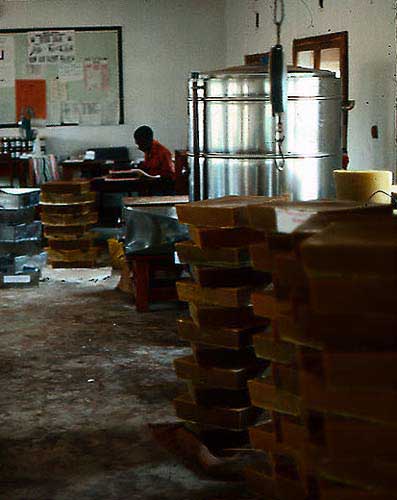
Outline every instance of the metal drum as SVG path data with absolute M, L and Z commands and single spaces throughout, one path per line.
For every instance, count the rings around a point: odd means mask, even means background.
M 214 198 L 225 195 L 270 195 L 291 193 L 293 200 L 304 200 L 334 197 L 333 170 L 341 167 L 341 82 L 332 72 L 288 67 L 288 106 L 285 118 L 284 168 L 280 170 L 282 157 L 276 153 L 275 140 L 275 126 L 271 111 L 269 74 L 266 66 L 244 66 L 206 73 L 194 73 L 189 81 L 189 139 L 190 199 Z

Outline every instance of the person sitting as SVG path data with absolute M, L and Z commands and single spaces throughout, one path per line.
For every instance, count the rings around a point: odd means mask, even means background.
M 138 166 L 150 175 L 156 176 L 160 175 L 162 179 L 161 193 L 159 192 L 154 194 L 174 194 L 175 188 L 175 181 L 176 175 L 175 170 L 175 166 L 172 160 L 171 153 L 167 148 L 154 139 L 153 130 L 148 126 L 144 125 L 136 129 L 134 133 L 134 139 L 137 146 L 145 155 L 144 161 Z

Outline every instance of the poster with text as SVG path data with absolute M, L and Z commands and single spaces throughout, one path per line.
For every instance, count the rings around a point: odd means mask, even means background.
M 75 40 L 75 32 L 71 30 L 69 31 L 44 31 L 30 32 L 27 34 L 28 40 L 28 62 L 31 64 L 37 64 L 41 65 L 46 64 L 70 64 L 75 62 L 76 53 Z
M 14 38 L 10 36 L 0 36 L 0 87 L 14 87 L 15 83 L 15 47 Z
M 86 90 L 93 91 L 93 90 L 108 91 L 109 89 L 109 64 L 107 58 L 86 58 L 84 62 L 84 78 L 85 86 Z

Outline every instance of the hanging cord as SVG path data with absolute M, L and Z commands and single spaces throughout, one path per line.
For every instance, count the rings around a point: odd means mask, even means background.
M 273 21 L 276 26 L 277 38 L 277 44 L 280 45 L 281 37 L 281 27 L 285 17 L 285 9 L 284 0 L 274 0 L 274 12 Z M 279 8 L 280 5 L 280 10 Z
M 283 121 L 282 112 L 278 112 L 273 114 L 277 117 L 276 129 L 275 134 L 276 152 L 281 158 L 281 164 L 275 158 L 274 163 L 278 171 L 283 171 L 285 164 L 285 159 L 283 151 L 283 143 L 285 139 L 284 130 L 284 125 Z M 279 53 L 280 57 L 283 57 L 282 53 L 281 40 L 281 31 L 282 25 L 284 21 L 285 15 L 285 7 L 284 0 L 274 0 L 273 21 L 276 27 L 277 46 L 276 48 L 280 51 Z M 271 52 L 274 54 L 274 47 Z
M 391 199 L 391 202 L 393 209 L 397 209 L 397 195 L 393 194 L 390 194 L 382 190 L 378 190 L 371 194 L 371 195 L 366 202 L 366 204 L 367 206 L 370 201 L 376 194 L 381 193 L 387 196 Z

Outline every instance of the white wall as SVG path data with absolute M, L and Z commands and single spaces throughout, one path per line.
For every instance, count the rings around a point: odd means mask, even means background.
M 89 147 L 130 145 L 133 130 L 142 123 L 151 125 L 160 141 L 172 149 L 186 147 L 186 80 L 192 70 L 199 70 L 223 66 L 225 58 L 224 0 L 27 0 L 23 1 L 4 1 L 0 3 L 0 28 L 51 27 L 118 25 L 123 26 L 123 53 L 126 126 L 86 127 L 63 127 L 49 128 L 40 132 L 46 136 L 49 152 L 65 155 L 82 151 Z M 2 129 L 0 135 L 17 134 L 15 129 Z M 132 156 L 139 154 L 133 147 Z
M 395 15 L 394 0 L 324 0 L 324 8 L 320 9 L 318 0 L 285 0 L 286 16 L 282 31 L 282 42 L 290 62 L 292 62 L 292 43 L 294 38 L 300 38 L 345 30 L 349 32 L 349 90 L 350 98 L 356 101 L 355 109 L 349 113 L 349 143 L 350 169 L 368 169 L 372 168 L 395 170 L 394 125 L 395 79 Z M 273 0 L 226 0 L 227 56 L 228 65 L 241 64 L 245 54 L 268 51 L 275 42 L 275 29 L 273 23 Z M 377 125 L 379 129 L 379 139 L 371 139 L 370 129 L 372 125 Z M 255 12 L 260 12 L 260 29 L 255 29 Z

